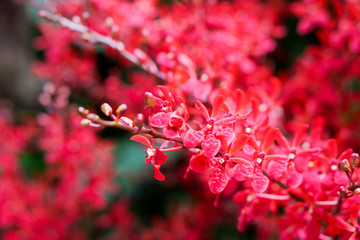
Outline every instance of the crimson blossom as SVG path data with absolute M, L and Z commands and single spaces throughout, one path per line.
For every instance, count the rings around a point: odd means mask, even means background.
M 250 233 L 259 239 L 360 239 L 360 163 L 359 156 L 360 130 L 359 126 L 360 4 L 355 0 L 334 1 L 320 0 L 252 0 L 244 1 L 200 0 L 178 1 L 148 0 L 77 0 L 46 1 L 39 15 L 43 20 L 38 23 L 39 36 L 34 39 L 34 46 L 44 59 L 34 61 L 32 67 L 37 76 L 46 82 L 38 99 L 48 113 L 39 113 L 34 119 L 17 126 L 6 113 L 0 112 L 0 210 L 0 238 L 8 239 L 215 239 L 223 225 L 229 223 L 240 232 Z M 124 136 L 144 151 L 145 167 L 134 173 L 130 164 L 137 165 L 137 152 L 129 153 L 126 144 L 117 141 Z M 184 201 L 165 194 L 179 191 L 183 194 Z M 124 146 L 125 150 L 115 159 L 112 153 Z M 137 202 L 147 192 L 151 193 L 148 200 Z M 154 173 L 155 182 L 146 176 L 147 170 Z M 35 160 L 40 166 L 31 171 Z M 74 104 L 80 114 L 74 114 Z

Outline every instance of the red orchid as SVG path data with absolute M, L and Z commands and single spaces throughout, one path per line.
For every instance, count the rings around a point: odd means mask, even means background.
M 232 116 L 219 119 L 218 118 L 222 110 L 225 99 L 224 95 L 218 95 L 214 100 L 212 111 L 210 116 L 205 106 L 199 101 L 195 101 L 195 107 L 206 120 L 206 126 L 199 131 L 195 131 L 191 129 L 187 131 L 184 137 L 184 146 L 188 148 L 193 148 L 199 145 L 200 143 L 205 155 L 210 158 L 216 155 L 220 149 L 221 144 L 219 140 L 214 136 L 214 131 L 216 131 L 217 127 L 223 125 L 227 125 L 235 123 L 238 119 L 234 116 Z
M 172 95 L 168 89 L 164 86 L 157 86 L 161 91 L 162 95 L 164 96 L 165 100 L 156 97 L 151 94 L 147 99 L 151 98 L 153 103 L 150 105 L 153 107 L 160 107 L 161 111 L 154 114 L 149 117 L 149 123 L 151 127 L 156 128 L 162 128 L 163 132 L 166 137 L 171 138 L 179 137 L 182 131 L 184 131 L 185 121 L 188 117 L 187 116 L 187 109 L 185 104 L 181 103 L 181 109 L 184 113 L 185 119 L 181 116 L 177 110 L 174 111 L 173 109 L 175 105 L 175 101 Z
M 136 141 L 143 144 L 148 147 L 145 151 L 147 154 L 145 161 L 145 165 L 146 164 L 152 163 L 154 167 L 154 178 L 160 181 L 164 181 L 165 180 L 165 176 L 159 170 L 161 165 L 165 163 L 168 157 L 167 155 L 162 152 L 159 148 L 154 146 L 154 143 L 152 137 L 148 138 L 142 135 L 135 135 L 130 138 L 130 140 Z
M 335 139 L 329 139 L 327 142 L 328 152 L 328 156 L 323 155 L 319 155 L 318 158 L 325 166 L 328 173 L 321 183 L 323 188 L 328 190 L 333 189 L 338 189 L 339 186 L 346 186 L 348 182 L 352 177 L 352 172 L 350 171 L 345 173 L 349 176 L 346 176 L 340 167 L 341 161 L 346 160 L 346 161 L 350 160 L 353 150 L 351 149 L 347 149 L 338 155 L 338 151 L 337 144 Z
M 266 132 L 262 142 L 261 141 L 260 148 L 256 143 L 253 138 L 249 138 L 247 144 L 251 146 L 255 151 L 253 155 L 253 158 L 251 171 L 245 170 L 247 171 L 234 171 L 233 175 L 236 180 L 241 181 L 246 180 L 244 179 L 251 178 L 251 184 L 253 188 L 256 192 L 264 192 L 267 188 L 269 184 L 269 179 L 263 174 L 262 169 L 262 164 L 264 160 L 284 162 L 283 161 L 287 159 L 280 155 L 266 155 L 267 151 L 269 150 L 275 139 L 279 131 L 277 128 L 269 128 Z M 242 159 L 245 160 L 247 159 Z
M 294 163 L 296 157 L 300 158 L 302 159 L 298 161 L 303 161 L 304 158 L 308 157 L 315 156 L 320 153 L 321 149 L 319 148 L 305 148 L 301 145 L 305 139 L 307 131 L 310 125 L 304 124 L 299 124 L 296 128 L 291 144 L 289 144 L 289 141 L 285 138 L 281 132 L 277 135 L 276 140 L 279 145 L 284 148 L 286 153 L 288 157 L 288 161 L 284 163 L 281 163 L 277 161 L 271 161 L 269 164 L 267 169 L 269 177 L 273 179 L 277 179 L 285 175 L 286 177 L 286 183 L 289 188 L 296 188 L 301 184 L 303 177 L 297 170 Z
M 52 121 L 39 116 L 38 120 L 45 126 L 45 137 L 30 135 L 26 137 L 17 131 L 18 127 L 6 124 L 8 117 L 2 118 L 4 104 L 0 104 L 0 142 L 0 183 L 1 237 L 5 239 L 85 239 L 89 229 L 83 224 L 73 224 L 84 218 L 98 235 L 108 234 L 108 238 L 149 239 L 155 235 L 158 239 L 180 238 L 193 239 L 212 238 L 206 232 L 218 223 L 208 207 L 209 191 L 216 194 L 223 193 L 225 203 L 233 194 L 240 206 L 238 228 L 246 232 L 247 222 L 255 225 L 257 239 L 302 239 L 359 238 L 360 196 L 359 172 L 360 162 L 357 153 L 350 158 L 351 149 L 339 155 L 336 149 L 358 148 L 360 136 L 359 126 L 360 7 L 357 0 L 336 1 L 318 0 L 272 1 L 170 1 L 169 5 L 157 1 L 139 0 L 93 1 L 49 1 L 48 9 L 56 9 L 56 13 L 41 11 L 39 16 L 57 24 L 40 23 L 41 36 L 34 41 L 37 49 L 44 53 L 44 59 L 34 64 L 34 72 L 54 85 L 45 86 L 39 101 L 50 111 L 66 117 L 65 108 L 69 99 L 80 99 L 90 103 L 108 101 L 100 108 L 109 119 L 104 119 L 86 109 L 81 109 L 82 125 L 88 127 L 114 127 L 136 134 L 131 139 L 146 145 L 146 164 L 153 164 L 156 179 L 161 180 L 165 178 L 159 169 L 167 160 L 166 152 L 179 150 L 186 146 L 190 162 L 180 160 L 174 166 L 170 187 L 185 167 L 201 172 L 207 171 L 205 187 L 194 184 L 194 178 L 188 178 L 180 188 L 189 190 L 191 197 L 203 210 L 197 210 L 190 206 L 183 207 L 179 201 L 170 206 L 167 220 L 154 219 L 152 227 L 139 230 L 133 227 L 139 225 L 119 200 L 115 203 L 104 195 L 117 186 L 112 181 L 115 173 L 108 147 L 97 144 L 95 134 L 84 127 L 65 135 L 68 124 L 62 121 Z M 46 165 L 42 173 L 29 180 L 22 166 L 23 151 L 29 151 L 26 146 L 43 153 Z M 289 35 L 285 40 L 301 37 L 293 34 L 293 26 L 286 21 L 290 13 L 298 25 L 298 34 L 314 33 L 305 38 L 303 52 L 292 60 L 292 48 L 277 38 Z M 295 127 L 291 138 L 284 132 L 293 122 Z M 126 104 L 126 108 L 120 107 L 113 113 L 111 106 Z M 222 218 L 227 205 L 216 210 Z M 308 136 L 308 124 L 316 118 Z M 161 146 L 155 147 L 154 137 L 161 141 Z M 141 104 L 145 92 L 145 112 Z M 85 99 L 78 95 L 88 90 Z M 188 112 L 187 106 L 196 105 Z M 240 184 L 230 179 L 247 182 Z M 88 42 L 82 45 L 81 37 Z M 122 169 L 126 174 L 131 169 Z M 149 116 L 146 122 L 142 116 Z M 37 139 L 41 142 L 39 151 Z
M 234 155 L 240 150 L 242 149 L 249 139 L 250 137 L 245 134 L 240 134 L 231 144 L 227 145 L 227 143 L 223 141 L 222 148 L 225 150 L 222 156 L 209 158 L 204 154 L 200 154 L 195 156 L 191 158 L 190 163 L 190 168 L 195 171 L 199 172 L 203 172 L 211 170 L 208 182 L 210 189 L 214 194 L 218 194 L 223 191 L 229 181 L 229 177 L 226 171 L 227 164 L 230 162 L 236 163 L 235 167 L 237 171 L 242 171 L 249 172 L 252 168 L 251 163 L 248 161 L 240 158 L 232 157 Z

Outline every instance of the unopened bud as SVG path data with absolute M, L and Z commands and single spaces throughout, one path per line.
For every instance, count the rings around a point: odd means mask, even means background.
M 151 108 L 155 107 L 156 103 L 155 97 L 154 97 L 152 93 L 148 92 L 145 92 L 144 104 L 146 108 Z
M 359 167 L 360 163 L 359 153 L 358 155 L 358 153 L 354 153 L 351 155 L 350 162 L 351 166 L 354 167 Z
M 123 42 L 119 41 L 120 42 L 117 42 L 115 46 L 117 50 L 121 52 L 122 51 L 125 49 L 125 46 Z
M 82 16 L 84 20 L 88 20 L 89 16 L 90 16 L 89 12 L 86 11 L 82 13 Z
M 107 103 L 103 103 L 101 106 L 101 110 L 106 116 L 110 116 L 111 115 L 113 111 L 112 107 L 108 104 Z
M 91 37 L 90 33 L 86 32 L 85 31 L 82 35 L 82 39 L 86 42 L 91 42 Z
M 79 16 L 75 15 L 74 17 L 73 15 L 72 21 L 76 23 L 81 24 L 81 18 Z
M 96 121 L 101 118 L 96 114 L 92 113 L 90 113 L 86 116 L 87 118 L 88 119 L 92 121 Z
M 121 104 L 116 110 L 116 114 L 120 115 L 120 116 L 124 115 L 127 109 L 127 105 L 125 104 Z
M 346 187 L 342 186 L 341 186 L 339 190 L 339 193 L 341 197 L 346 197 L 349 192 L 349 191 Z
M 360 188 L 356 188 L 354 191 L 354 192 L 356 195 L 360 195 Z
M 78 108 L 78 112 L 83 115 L 84 115 L 84 116 L 89 114 L 90 113 L 89 110 L 85 109 L 85 108 L 81 106 L 79 107 Z
M 46 11 L 42 10 L 38 11 L 38 13 L 39 17 L 44 18 L 45 18 L 47 14 Z
M 105 25 L 108 29 L 109 28 L 113 25 L 114 22 L 112 17 L 107 17 L 105 20 Z
M 133 53 L 141 63 L 145 63 L 149 61 L 150 60 L 147 54 L 142 50 L 138 48 L 137 48 L 133 50 Z
M 91 120 L 87 119 L 82 119 L 81 121 L 81 125 L 84 127 L 89 127 L 92 122 Z
M 345 159 L 341 161 L 340 165 L 342 170 L 346 172 L 350 170 L 350 164 L 348 160 L 346 159 Z
M 141 129 L 144 123 L 144 115 L 140 113 L 139 113 L 134 120 L 134 125 L 139 129 Z

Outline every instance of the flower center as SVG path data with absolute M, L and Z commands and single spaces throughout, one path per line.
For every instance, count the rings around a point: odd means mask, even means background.
M 147 157 L 151 157 L 155 156 L 156 150 L 151 148 L 147 148 L 145 151 L 145 153 L 149 156 Z

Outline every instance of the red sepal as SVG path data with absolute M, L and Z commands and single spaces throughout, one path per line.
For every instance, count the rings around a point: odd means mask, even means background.
M 158 113 L 157 113 L 152 116 L 151 117 L 149 121 L 150 125 L 155 128 L 163 128 L 167 126 L 168 126 L 170 119 L 170 115 L 164 112 L 160 112 Z
M 276 138 L 276 142 L 281 146 L 287 149 L 288 150 L 290 150 L 290 146 L 288 141 L 279 130 L 278 136 L 277 134 Z
M 131 137 L 130 140 L 136 141 L 145 145 L 150 148 L 154 147 L 151 144 L 150 140 L 146 137 L 142 135 L 135 135 Z
M 265 158 L 265 160 L 269 161 L 273 161 L 277 162 L 281 164 L 286 164 L 284 163 L 288 162 L 289 158 L 289 156 L 283 155 L 266 155 Z
M 160 85 L 156 86 L 160 89 L 164 96 L 164 97 L 169 103 L 174 104 L 174 99 L 171 94 L 167 87 Z
M 251 104 L 253 116 L 253 120 L 255 123 L 259 115 L 259 107 L 260 103 L 258 99 L 254 98 L 251 99 Z
M 336 159 L 338 153 L 336 140 L 334 139 L 330 139 L 327 141 L 328 147 L 329 155 L 331 159 Z
M 242 181 L 249 177 L 251 177 L 253 173 L 253 168 L 252 164 L 248 161 L 244 159 L 238 158 L 234 159 L 231 160 L 237 163 L 234 167 L 233 169 L 232 176 L 234 178 L 238 181 Z
M 187 148 L 193 148 L 199 145 L 199 144 L 204 138 L 205 134 L 201 131 L 198 131 L 190 130 L 188 131 L 187 131 L 184 137 L 183 142 L 184 146 Z
M 233 155 L 243 148 L 248 141 L 250 137 L 249 136 L 245 134 L 241 134 L 234 140 L 228 153 L 232 156 Z
M 304 140 L 306 136 L 309 125 L 305 124 L 301 124 L 300 126 L 297 126 L 297 128 L 294 134 L 293 147 L 300 146 L 300 145 Z
M 254 139 L 250 137 L 248 140 L 247 144 L 251 147 L 257 152 L 259 152 L 259 148 L 257 144 Z
M 203 103 L 197 100 L 195 103 L 195 107 L 201 114 L 206 120 L 209 120 L 210 118 L 209 114 L 206 108 L 203 104 Z
M 296 188 L 302 183 L 303 177 L 301 174 L 296 171 L 295 167 L 290 167 L 289 171 L 288 169 L 288 173 L 287 186 L 291 189 Z
M 232 124 L 236 122 L 238 118 L 235 116 L 231 116 L 229 117 L 223 118 L 219 120 L 218 120 L 214 123 L 217 125 L 225 125 Z
M 240 89 L 236 89 L 235 98 L 235 107 L 236 105 L 235 109 L 235 113 L 239 112 L 242 108 L 243 109 L 245 103 L 245 99 L 246 95 L 245 95 L 244 91 L 243 91 Z
M 226 173 L 224 167 L 220 166 L 217 166 L 211 173 L 209 176 L 208 184 L 209 184 L 210 191 L 215 194 L 218 194 L 222 192 L 226 186 L 228 182 L 229 178 Z
M 190 168 L 195 171 L 198 172 L 203 172 L 207 171 L 213 167 L 212 161 L 203 154 L 201 154 L 199 155 L 193 156 L 190 160 Z
M 212 119 L 216 119 L 219 115 L 220 114 L 223 107 L 224 101 L 225 101 L 225 97 L 222 95 L 217 95 L 214 100 L 211 116 Z
M 201 146 L 203 150 L 205 155 L 209 158 L 216 156 L 216 155 L 219 151 L 221 146 L 221 142 L 211 134 L 207 134 L 201 144 Z
M 353 152 L 353 150 L 349 148 L 350 149 L 347 149 L 343 152 L 342 152 L 338 158 L 339 162 L 340 161 L 344 159 L 348 159 L 348 160 L 350 159 Z
M 165 176 L 161 173 L 159 169 L 161 167 L 159 166 L 154 166 L 154 178 L 158 180 L 159 181 L 163 181 L 165 180 Z
M 154 159 L 152 161 L 153 165 L 160 165 L 165 163 L 168 158 L 168 156 L 162 152 L 161 151 L 157 146 L 156 149 L 156 150 Z
M 264 192 L 267 188 L 269 184 L 269 179 L 262 173 L 261 169 L 257 169 L 254 173 L 252 177 L 252 179 L 251 184 L 254 190 L 258 193 Z
M 270 127 L 265 134 L 264 138 L 262 142 L 262 150 L 263 152 L 267 152 L 271 146 L 274 142 L 277 135 L 279 131 L 279 129 L 271 127 Z
M 270 178 L 275 180 L 283 176 L 284 173 L 287 169 L 287 167 L 283 164 L 273 161 L 272 161 L 268 164 L 267 171 L 268 175 Z

